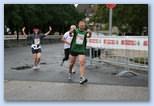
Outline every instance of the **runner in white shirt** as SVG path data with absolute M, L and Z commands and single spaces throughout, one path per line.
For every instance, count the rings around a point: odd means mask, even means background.
M 70 46 L 73 36 L 72 32 L 71 34 L 72 30 L 75 30 L 76 28 L 76 26 L 75 25 L 71 25 L 70 28 L 70 30 L 66 32 L 63 36 L 61 40 L 62 40 L 63 43 L 64 41 L 64 52 L 65 56 L 62 60 L 61 65 L 62 67 L 65 60 L 66 62 L 69 58 L 70 50 Z M 72 69 L 72 73 L 75 74 L 75 68 L 73 67 Z M 72 76 L 69 76 L 68 79 L 71 80 L 72 78 Z
M 62 60 L 61 67 L 63 64 L 65 60 L 66 62 L 69 58 L 70 45 L 72 40 L 72 33 L 71 35 L 70 30 L 74 30 L 75 28 L 76 30 L 76 26 L 75 25 L 71 25 L 70 28 L 71 29 L 64 34 L 61 40 L 62 40 L 63 43 L 64 41 L 64 52 L 65 56 Z

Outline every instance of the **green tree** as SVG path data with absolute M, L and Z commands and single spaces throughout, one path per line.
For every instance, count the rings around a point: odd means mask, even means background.
M 113 26 L 117 26 L 120 30 L 120 31 L 133 32 L 139 35 L 142 33 L 143 27 L 148 27 L 148 5 L 146 4 L 118 4 L 115 8 L 114 10 L 113 8 Z M 97 8 L 95 15 L 92 17 L 91 21 L 93 21 L 101 23 L 107 24 L 109 20 L 109 9 L 104 5 L 98 5 Z
M 5 4 L 4 7 L 4 24 L 9 27 L 12 31 L 21 29 L 24 26 L 28 27 L 27 28 L 27 32 L 30 32 L 33 26 L 35 25 L 39 26 L 42 30 L 44 32 L 48 30 L 48 26 L 51 25 L 53 28 L 53 32 L 57 32 L 64 33 L 68 28 L 71 24 L 76 24 L 77 22 L 78 21 L 84 18 L 84 16 L 83 14 L 78 12 L 75 8 L 74 5 L 68 4 Z

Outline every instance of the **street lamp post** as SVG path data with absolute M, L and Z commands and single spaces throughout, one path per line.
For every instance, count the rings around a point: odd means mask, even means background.
M 116 4 L 106 4 L 106 7 L 109 8 L 109 35 L 112 35 L 112 12 L 113 8 L 117 7 L 116 6 Z
M 112 33 L 112 8 L 110 8 L 109 11 L 109 34 L 111 37 Z

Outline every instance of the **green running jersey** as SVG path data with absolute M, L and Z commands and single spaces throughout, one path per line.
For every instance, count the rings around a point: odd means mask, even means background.
M 70 52 L 81 54 L 85 54 L 86 52 L 86 41 L 87 43 L 86 38 L 86 31 L 81 31 L 80 29 L 76 29 L 73 33 L 74 33 L 73 38 L 71 43 Z

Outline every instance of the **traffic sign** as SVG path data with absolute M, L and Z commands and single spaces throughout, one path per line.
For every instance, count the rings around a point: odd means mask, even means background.
M 106 7 L 110 9 L 114 9 L 116 6 L 116 4 L 106 4 Z

